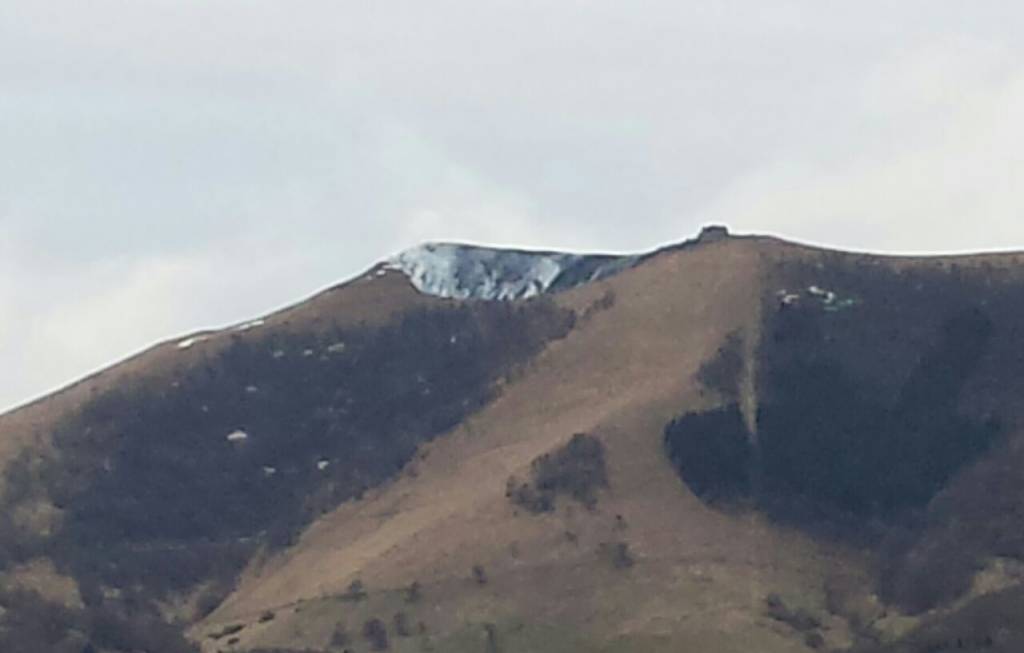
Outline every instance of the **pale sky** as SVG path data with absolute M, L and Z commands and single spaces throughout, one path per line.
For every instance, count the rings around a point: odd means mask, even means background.
M 1024 248 L 1024 38 L 1024 4 L 978 0 L 794 1 L 416 0 L 411 2 L 334 0 L 2 0 L 0 15 L 0 409 L 19 404 L 168 336 L 256 316 L 356 274 L 376 261 L 426 239 L 577 250 L 638 251 L 690 237 L 704 222 L 852 249 L 910 252 Z

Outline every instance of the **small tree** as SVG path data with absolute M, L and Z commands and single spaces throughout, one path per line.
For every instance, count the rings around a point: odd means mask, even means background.
M 343 623 L 338 623 L 335 628 L 330 641 L 330 646 L 333 647 L 342 648 L 346 647 L 350 644 L 351 639 Z
M 398 637 L 409 637 L 412 635 L 412 631 L 407 614 L 403 612 L 399 612 L 395 614 L 393 619 L 395 632 Z
M 269 610 L 264 612 L 259 616 L 258 623 L 266 623 L 274 620 L 276 616 L 274 612 Z
M 629 544 L 621 541 L 616 543 L 603 543 L 599 548 L 609 556 L 613 567 L 617 569 L 627 569 L 632 567 L 636 563 L 629 549 Z
M 472 575 L 473 579 L 477 584 L 482 585 L 487 584 L 488 580 L 485 569 L 480 565 L 473 565 L 472 571 Z
M 346 592 L 342 597 L 343 600 L 354 601 L 361 601 L 367 597 L 367 593 L 364 585 L 361 580 L 355 579 L 350 584 Z
M 492 623 L 488 623 L 484 625 L 486 637 L 486 649 L 487 653 L 498 653 L 499 649 L 497 629 L 496 625 Z
M 380 619 L 372 618 L 365 623 L 363 629 L 363 636 L 369 643 L 372 650 L 379 651 L 387 650 L 389 647 L 389 641 L 386 626 Z
M 422 597 L 422 592 L 420 583 L 417 581 L 413 581 L 407 589 L 405 598 L 406 602 L 411 604 L 419 602 Z

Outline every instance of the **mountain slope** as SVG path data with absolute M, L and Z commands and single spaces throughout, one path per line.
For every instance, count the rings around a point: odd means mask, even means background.
M 594 313 L 564 341 L 554 344 L 520 378 L 506 387 L 497 402 L 427 450 L 414 478 L 406 477 L 357 504 L 347 505 L 318 523 L 282 561 L 273 561 L 258 575 L 247 581 L 213 618 L 218 624 L 277 605 L 326 594 L 340 595 L 357 576 L 369 587 L 399 590 L 415 580 L 429 587 L 468 580 L 474 564 L 487 568 L 491 586 L 506 580 L 522 601 L 540 570 L 563 592 L 594 590 L 593 585 L 570 582 L 582 573 L 595 574 L 604 590 L 619 585 L 630 594 L 644 590 L 640 578 L 650 573 L 652 595 L 662 594 L 665 568 L 674 569 L 684 587 L 696 583 L 687 568 L 690 558 L 725 557 L 744 581 L 738 603 L 746 607 L 764 588 L 746 585 L 748 567 L 759 567 L 760 545 L 739 536 L 749 524 L 733 524 L 689 499 L 661 451 L 660 430 L 684 405 L 705 403 L 691 379 L 702 361 L 717 349 L 723 325 L 730 331 L 756 321 L 758 263 L 752 247 L 723 246 L 684 256 L 667 255 L 605 284 L 590 286 L 561 300 L 581 311 L 613 292 L 614 306 Z M 532 460 L 558 447 L 579 431 L 599 437 L 606 447 L 610 488 L 595 510 L 533 517 L 516 510 L 505 496 L 507 478 L 526 473 Z M 627 544 L 637 563 L 629 572 L 620 571 L 602 557 L 601 544 Z M 590 606 L 590 618 L 606 622 L 623 606 Z M 603 636 L 643 633 L 650 628 L 642 611 L 624 633 L 608 632 Z M 475 617 L 482 623 L 499 616 L 486 612 Z M 665 503 L 682 503 L 677 511 L 665 512 Z M 554 574 L 565 572 L 565 583 L 554 583 Z M 737 610 L 739 606 L 726 604 L 709 609 Z M 456 593 L 455 602 L 476 599 Z M 728 552 L 721 545 L 731 542 L 736 550 Z M 461 612 L 453 605 L 441 612 Z M 312 647 L 325 642 L 302 642 Z
M 166 343 L 63 392 L 1 418 L 8 522 L 0 532 L 7 592 L 26 587 L 71 607 L 50 647 L 179 650 L 141 635 L 168 621 L 205 650 L 627 650 L 799 651 L 817 648 L 917 651 L 959 640 L 982 650 L 1011 647 L 1017 626 L 1001 616 L 1020 606 L 1017 559 L 1024 559 L 1018 424 L 1024 407 L 1015 390 L 1024 366 L 1016 344 L 1024 324 L 1021 255 L 897 259 L 831 252 L 760 238 L 731 238 L 713 229 L 700 239 L 640 257 L 597 257 L 434 246 L 402 255 L 356 280 L 254 323 Z M 0 594 L 0 636 L 16 642 L 41 613 Z

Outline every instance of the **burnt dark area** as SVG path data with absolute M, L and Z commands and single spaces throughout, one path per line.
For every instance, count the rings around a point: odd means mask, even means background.
M 327 328 L 318 332 L 271 331 L 238 335 L 224 350 L 169 378 L 145 380 L 100 396 L 62 422 L 53 435 L 53 452 L 39 459 L 21 459 L 12 465 L 4 515 L 24 500 L 43 496 L 64 512 L 56 531 L 44 537 L 18 530 L 10 519 L 0 536 L 8 565 L 41 553 L 52 558 L 62 572 L 74 576 L 89 608 L 111 607 L 131 616 L 151 609 L 154 600 L 208 583 L 225 588 L 258 548 L 288 546 L 315 517 L 397 475 L 412 460 L 421 444 L 450 429 L 494 398 L 503 379 L 525 364 L 551 340 L 565 336 L 573 326 L 574 314 L 542 299 L 519 304 L 476 302 L 410 311 L 384 327 Z M 118 588 L 118 598 L 112 600 L 103 588 Z

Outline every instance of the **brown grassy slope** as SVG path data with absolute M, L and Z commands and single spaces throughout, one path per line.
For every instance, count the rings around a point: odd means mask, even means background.
M 306 300 L 266 316 L 262 326 L 245 331 L 233 327 L 212 331 L 204 331 L 160 343 L 53 393 L 0 416 L 0 467 L 4 466 L 26 446 L 45 446 L 47 437 L 61 418 L 79 409 L 91 399 L 114 387 L 132 383 L 141 378 L 162 378 L 180 373 L 229 344 L 234 334 L 244 338 L 263 335 L 266 331 L 279 329 L 299 331 L 337 324 L 343 326 L 381 324 L 395 314 L 434 300 L 414 292 L 400 272 L 379 273 L 375 269 L 349 282 L 327 289 Z M 198 336 L 208 338 L 187 349 L 179 349 L 177 344 L 186 338 Z
M 800 633 L 764 616 L 764 597 L 772 591 L 819 614 L 833 629 L 825 633 L 830 644 L 846 644 L 844 626 L 824 619 L 822 586 L 830 570 L 860 576 L 864 565 L 857 555 L 745 514 L 725 514 L 707 509 L 686 490 L 662 453 L 662 427 L 677 414 L 717 404 L 692 379 L 730 331 L 743 332 L 751 349 L 756 341 L 761 297 L 776 292 L 776 266 L 797 261 L 813 264 L 835 257 L 861 259 L 892 268 L 942 268 L 954 263 L 1018 281 L 1024 271 L 1024 256 L 1016 254 L 921 259 L 840 254 L 766 239 L 733 240 L 666 252 L 615 278 L 557 296 L 557 301 L 583 314 L 610 290 L 617 299 L 611 307 L 595 312 L 508 385 L 497 402 L 424 450 L 424 456 L 399 480 L 329 514 L 309 530 L 297 547 L 251 568 L 235 596 L 193 632 L 200 637 L 226 624 L 243 623 L 239 646 L 323 647 L 339 622 L 356 635 L 370 616 L 388 620 L 399 610 L 424 623 L 439 650 L 480 650 L 481 624 L 492 623 L 519 650 L 536 650 L 531 638 L 544 642 L 544 650 L 576 650 L 628 642 L 627 648 L 735 651 L 805 650 Z M 503 497 L 509 475 L 524 477 L 533 459 L 562 445 L 576 432 L 590 432 L 606 444 L 611 484 L 592 513 L 567 500 L 553 513 L 535 516 L 517 510 Z M 188 350 L 167 342 L 48 398 L 0 418 L 0 463 L 27 443 L 40 442 L 56 420 L 100 391 L 135 378 L 174 374 L 230 340 L 227 329 Z M 399 274 L 364 277 L 267 318 L 263 329 L 314 329 L 321 324 L 377 324 L 411 306 L 439 301 L 417 294 Z M 356 605 L 336 599 L 355 577 L 365 581 L 371 598 Z M 607 544 L 627 543 L 635 563 L 630 569 L 614 569 Z M 424 586 L 422 603 L 405 605 L 400 590 L 416 579 Z M 486 586 L 470 578 L 475 564 L 486 569 Z M 276 618 L 258 625 L 258 617 L 269 608 Z
M 483 622 L 495 622 L 515 633 L 519 623 L 569 629 L 593 644 L 648 637 L 653 648 L 670 636 L 673 646 L 702 644 L 710 650 L 745 650 L 756 641 L 763 651 L 802 650 L 802 637 L 761 614 L 764 597 L 774 591 L 820 604 L 824 563 L 855 564 L 853 556 L 748 516 L 731 516 L 707 509 L 683 487 L 662 451 L 662 427 L 681 411 L 715 403 L 693 380 L 699 367 L 733 330 L 756 339 L 761 290 L 763 242 L 752 240 L 731 240 L 663 254 L 610 280 L 559 296 L 560 302 L 583 311 L 606 292 L 614 292 L 615 304 L 583 321 L 566 340 L 553 345 L 488 408 L 427 448 L 413 473 L 331 513 L 312 526 L 295 548 L 250 570 L 233 596 L 194 632 L 198 637 L 229 623 L 250 623 L 267 608 L 279 611 L 271 626 L 259 625 L 242 631 L 240 646 L 324 647 L 339 615 L 392 610 L 387 597 L 414 581 L 422 582 L 429 612 L 419 617 L 440 642 Z M 555 513 L 537 516 L 518 511 L 504 496 L 509 475 L 525 476 L 533 459 L 563 444 L 577 431 L 598 436 L 606 445 L 611 485 L 593 512 L 566 502 Z M 292 608 L 302 599 L 316 606 L 328 604 L 358 577 L 370 590 L 371 600 L 360 608 Z M 604 545 L 626 543 L 635 563 L 630 569 L 615 569 Z M 469 579 L 473 565 L 484 567 L 490 580 L 484 589 Z

